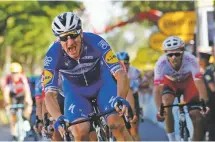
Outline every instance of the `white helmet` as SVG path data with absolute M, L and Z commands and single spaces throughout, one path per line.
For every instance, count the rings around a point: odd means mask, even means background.
M 81 19 L 75 14 L 71 12 L 65 12 L 55 17 L 52 23 L 52 30 L 56 37 L 57 36 L 58 36 L 63 33 L 70 31 L 74 31 L 81 30 L 82 28 Z
M 163 41 L 162 49 L 166 51 L 167 50 L 173 50 L 181 48 L 184 48 L 185 43 L 178 37 L 176 36 L 169 36 L 168 38 Z

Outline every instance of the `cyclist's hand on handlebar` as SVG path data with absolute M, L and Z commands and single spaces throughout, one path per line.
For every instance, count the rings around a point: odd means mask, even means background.
M 156 117 L 159 122 L 163 122 L 165 119 L 165 117 L 163 116 L 161 116 L 160 112 L 157 112 Z
M 114 101 L 114 103 L 113 103 L 116 110 L 120 115 L 121 117 L 124 113 L 126 115 L 124 116 L 129 116 L 128 109 L 130 106 L 128 102 L 124 99 L 122 97 L 118 96 Z
M 58 127 L 58 132 L 59 132 L 62 138 L 63 138 L 66 133 L 65 129 L 61 126 Z
M 35 124 L 33 128 L 36 133 L 41 134 L 42 128 L 43 128 L 43 124 L 42 123 L 38 123 L 36 126 Z
M 206 110 L 204 111 L 205 110 L 201 109 L 200 113 L 204 116 L 208 114 L 210 112 L 210 108 L 209 107 L 205 107 Z
M 54 129 L 60 133 L 62 137 L 63 137 L 65 133 L 66 133 L 65 128 L 62 127 L 66 127 L 65 124 L 68 120 L 63 114 L 62 116 L 60 116 L 54 124 Z M 64 122 L 64 124 L 61 123 Z
M 138 120 L 138 118 L 136 114 L 132 116 L 134 117 L 129 121 L 132 123 L 136 123 Z
M 127 109 L 126 105 L 124 105 L 121 107 L 115 106 L 115 110 L 119 113 L 120 116 L 123 116 L 125 113 L 125 116 L 128 116 L 128 107 Z

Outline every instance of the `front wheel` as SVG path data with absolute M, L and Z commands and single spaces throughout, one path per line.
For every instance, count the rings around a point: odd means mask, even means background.
M 24 139 L 26 136 L 26 132 L 23 127 L 23 122 L 22 121 L 18 121 L 15 125 L 16 137 L 18 141 L 24 141 Z
M 183 133 L 183 137 L 182 137 L 184 141 L 188 141 L 190 136 L 189 131 L 187 127 L 184 127 Z
M 98 140 L 101 141 L 109 141 L 109 140 L 104 130 L 102 129 L 101 128 L 98 135 L 97 133 L 98 137 Z

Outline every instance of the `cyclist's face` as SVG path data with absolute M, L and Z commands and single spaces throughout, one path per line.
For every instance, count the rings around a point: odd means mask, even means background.
M 82 43 L 82 33 L 74 35 L 70 34 L 66 34 L 59 38 L 60 40 L 61 45 L 65 51 L 71 58 L 75 59 L 79 59 L 80 57 L 81 45 L 82 47 L 81 43 L 82 45 L 81 41 Z
M 124 63 L 125 66 L 127 71 L 128 71 L 130 64 L 128 63 Z
M 183 51 L 179 50 L 173 50 L 171 51 L 167 51 L 166 54 L 171 65 L 174 69 L 179 69 L 182 63 Z
M 12 80 L 15 82 L 19 81 L 20 77 L 20 73 L 11 73 Z

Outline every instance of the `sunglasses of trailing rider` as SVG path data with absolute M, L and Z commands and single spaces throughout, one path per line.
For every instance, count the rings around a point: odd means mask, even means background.
M 174 57 L 172 56 L 179 57 L 181 56 L 183 52 L 178 52 L 174 53 L 167 53 L 168 58 L 169 57 Z
M 74 40 L 75 39 L 80 35 L 81 30 L 76 30 L 78 31 L 73 31 L 65 33 L 64 33 L 60 35 L 59 36 L 60 41 L 62 41 L 66 42 L 68 40 L 68 36 L 69 37 Z

